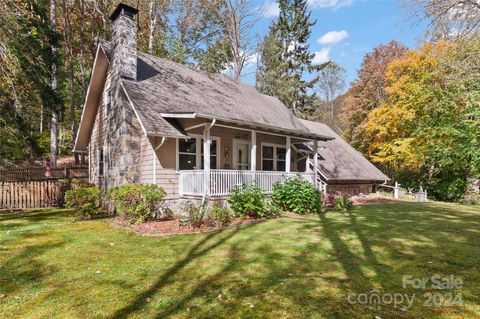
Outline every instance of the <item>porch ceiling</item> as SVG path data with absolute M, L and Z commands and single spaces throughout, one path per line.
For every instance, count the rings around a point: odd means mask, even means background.
M 167 114 L 163 113 L 162 116 L 167 119 L 183 119 L 187 118 L 204 119 L 206 123 L 216 120 L 215 126 L 230 128 L 240 130 L 244 130 L 249 131 L 254 130 L 260 133 L 271 134 L 275 135 L 288 136 L 308 141 L 313 140 L 318 140 L 325 141 L 332 140 L 335 138 L 330 136 L 316 133 L 291 130 L 265 125 L 260 125 L 257 123 L 252 123 L 244 121 L 239 121 L 216 117 L 203 114 L 193 113 L 169 113 Z

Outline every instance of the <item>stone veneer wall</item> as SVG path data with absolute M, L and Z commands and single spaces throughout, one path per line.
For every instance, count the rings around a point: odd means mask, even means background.
M 113 81 L 116 82 L 121 77 L 136 80 L 137 78 L 137 24 L 133 17 L 126 15 L 122 11 L 113 22 L 112 29 L 112 35 L 111 39 L 112 45 L 112 73 Z
M 336 184 L 328 185 L 327 188 L 327 193 L 332 194 L 339 192 L 352 196 L 362 194 L 369 194 L 373 192 L 373 185 L 375 184 L 370 184 L 367 183 L 363 184 Z
M 136 39 L 137 25 L 134 18 L 121 12 L 113 22 L 112 39 L 112 56 L 105 86 L 106 91 L 110 91 L 110 106 L 106 109 L 102 98 L 93 131 L 102 134 L 92 134 L 92 139 L 90 145 L 90 153 L 92 161 L 90 170 L 91 181 L 100 187 L 110 188 L 127 183 L 139 183 L 141 178 L 142 156 L 146 150 L 142 150 L 142 144 L 146 138 L 138 120 L 121 85 L 122 78 L 136 81 L 137 67 L 137 43 Z M 97 156 L 99 147 L 104 147 L 104 178 L 98 176 L 98 161 Z

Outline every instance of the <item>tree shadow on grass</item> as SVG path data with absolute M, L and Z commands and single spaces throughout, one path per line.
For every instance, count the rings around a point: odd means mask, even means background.
M 53 249 L 57 249 L 65 244 L 61 242 L 46 242 L 44 243 L 25 246 L 17 253 L 11 256 L 6 260 L 1 262 L 0 271 L 0 290 L 8 295 L 13 294 L 23 289 L 25 285 L 33 285 L 37 282 L 43 281 L 47 277 L 55 273 L 57 269 L 51 266 L 46 267 L 43 263 L 39 261 L 39 257 L 48 251 Z M 39 234 L 35 234 L 36 240 L 40 241 L 43 236 Z
M 172 277 L 192 262 L 201 257 L 213 249 L 223 244 L 228 240 L 234 237 L 239 232 L 244 229 L 253 227 L 257 224 L 252 224 L 245 226 L 236 228 L 232 230 L 215 232 L 210 233 L 197 243 L 188 251 L 187 255 L 177 262 L 165 272 L 156 281 L 151 287 L 140 294 L 128 305 L 117 311 L 110 318 L 126 318 L 136 311 L 137 311 L 144 307 L 148 304 L 147 298 L 153 295 L 172 281 Z M 214 239 L 227 232 L 228 234 L 216 240 Z
M 27 210 L 17 211 L 0 212 L 0 222 L 11 220 L 24 220 L 30 222 L 39 222 L 49 220 L 58 220 L 58 218 L 67 218 L 73 216 L 73 211 L 71 210 L 54 208 L 50 209 Z
M 262 242 L 260 237 L 269 235 L 254 233 L 251 237 L 238 239 L 228 245 L 229 250 L 227 263 L 212 274 L 195 282 L 180 277 L 180 291 L 187 292 L 160 309 L 154 315 L 157 319 L 181 315 L 201 318 L 240 317 L 309 317 L 317 315 L 327 318 L 350 317 L 371 317 L 375 314 L 383 318 L 428 318 L 450 310 L 425 308 L 420 302 L 406 313 L 387 305 L 378 311 L 369 305 L 351 304 L 346 297 L 350 294 L 368 293 L 375 287 L 382 293 L 411 292 L 402 290 L 402 275 L 390 266 L 392 256 L 396 256 L 402 262 L 408 261 L 405 274 L 421 275 L 426 273 L 414 262 L 424 257 L 422 250 L 414 250 L 410 256 L 397 255 L 397 248 L 391 245 L 388 238 L 403 239 L 415 239 L 418 231 L 436 227 L 438 222 L 445 228 L 444 220 L 427 221 L 434 215 L 424 216 L 425 222 L 416 228 L 415 214 L 406 214 L 405 218 L 409 219 L 407 229 L 403 223 L 395 224 L 399 216 L 388 208 L 376 209 L 373 216 L 368 216 L 363 212 L 352 212 L 335 216 L 322 215 L 319 220 L 310 216 L 306 218 L 294 217 L 296 227 L 317 237 L 318 242 L 305 242 L 305 251 L 292 254 L 292 250 L 285 251 L 279 244 L 263 243 L 254 251 L 249 251 L 249 259 L 242 258 L 242 254 L 249 249 L 249 244 Z M 242 229 L 237 229 L 225 237 L 214 239 L 220 233 L 212 233 L 194 246 L 185 257 L 164 273 L 153 286 L 136 297 L 134 301 L 114 314 L 112 318 L 123 318 L 147 310 L 147 297 L 151 297 L 172 283 L 172 277 L 184 271 L 187 266 L 210 251 L 224 244 Z M 434 241 L 443 241 L 445 235 L 432 233 L 422 235 Z M 465 307 L 452 310 L 475 318 L 475 313 Z M 325 253 L 325 240 L 331 244 L 331 257 L 317 257 Z M 221 300 L 215 296 L 225 290 L 228 296 Z M 331 271 L 338 262 L 342 271 L 335 273 Z M 287 222 L 278 223 L 285 227 L 292 225 Z M 249 308 L 249 302 L 255 303 L 255 308 Z M 469 219 L 468 224 L 477 222 Z M 258 273 L 251 270 L 258 267 Z

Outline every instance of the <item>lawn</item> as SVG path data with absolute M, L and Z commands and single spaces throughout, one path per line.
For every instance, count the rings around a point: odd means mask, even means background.
M 329 212 L 321 217 L 317 215 L 289 217 L 208 234 L 165 237 L 143 237 L 110 224 L 110 219 L 76 222 L 69 210 L 45 210 L 0 214 L 0 318 L 163 318 L 167 317 L 188 318 L 373 318 L 480 318 L 480 208 L 450 204 L 370 204 L 357 207 L 350 213 Z M 426 289 L 402 288 L 403 275 L 427 279 L 436 274 L 446 277 L 452 275 L 463 280 L 463 288 L 435 290 L 428 283 Z M 416 295 L 409 309 L 393 306 L 387 298 L 383 304 L 362 304 L 355 298 L 366 293 L 375 294 Z M 461 303 L 447 306 L 424 306 L 429 293 L 461 295 Z

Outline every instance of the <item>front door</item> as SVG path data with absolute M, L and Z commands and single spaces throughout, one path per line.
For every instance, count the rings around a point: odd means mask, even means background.
M 239 140 L 235 140 L 234 143 L 234 158 L 233 156 L 234 164 L 234 168 L 238 170 L 248 170 L 250 166 L 250 143 L 249 141 Z

